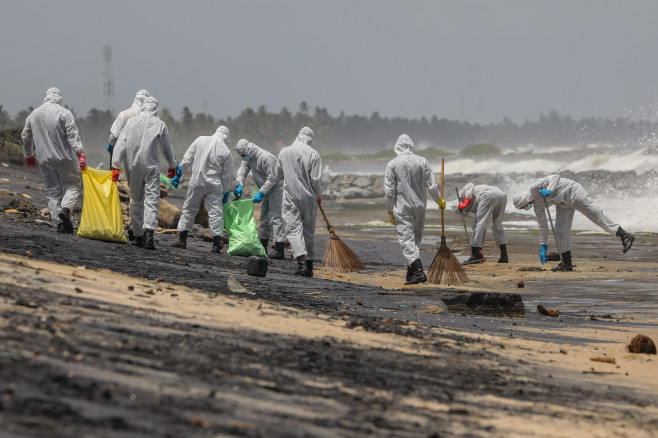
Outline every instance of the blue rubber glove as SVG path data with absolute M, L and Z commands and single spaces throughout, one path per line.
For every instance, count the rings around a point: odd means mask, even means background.
M 263 199 L 264 195 L 263 193 L 259 191 L 253 198 L 253 201 L 256 203 L 260 203 Z
M 542 197 L 547 197 L 551 195 L 551 191 L 547 189 L 542 188 L 541 190 L 540 188 L 540 193 Z
M 112 146 L 109 142 L 107 146 L 106 145 L 106 150 L 111 154 L 113 152 L 114 146 Z
M 225 192 L 223 196 L 222 203 L 224 203 L 224 204 L 228 202 L 229 194 L 228 190 L 227 192 Z
M 540 251 L 539 255 L 540 261 L 542 264 L 546 263 L 547 259 L 546 250 L 547 252 L 548 246 L 547 244 L 542 244 L 540 247 Z
M 179 179 L 178 180 L 180 183 L 180 178 L 182 175 L 182 169 L 180 165 L 180 164 L 177 163 L 176 168 L 176 172 L 175 177 Z
M 171 184 L 174 188 L 178 188 L 180 184 L 180 178 L 177 174 L 174 178 L 172 178 L 170 182 Z
M 242 196 L 242 192 L 243 186 L 241 185 L 237 185 L 236 189 L 234 190 L 233 195 L 237 198 L 241 198 Z

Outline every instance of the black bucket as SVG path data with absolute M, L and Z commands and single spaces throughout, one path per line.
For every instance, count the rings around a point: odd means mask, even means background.
M 269 265 L 269 259 L 256 256 L 250 256 L 248 259 L 247 271 L 248 275 L 253 276 L 265 277 L 267 273 L 268 263 Z

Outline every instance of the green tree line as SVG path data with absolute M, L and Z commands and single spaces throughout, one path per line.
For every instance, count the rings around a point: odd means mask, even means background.
M 303 101 L 294 114 L 285 107 L 277 112 L 270 112 L 265 105 L 255 109 L 246 108 L 238 116 L 219 119 L 204 113 L 193 113 L 185 106 L 177 118 L 166 108 L 161 110 L 160 117 L 168 126 L 174 147 L 179 158 L 196 137 L 213 133 L 219 125 L 226 125 L 231 130 L 231 147 L 242 137 L 262 147 L 276 153 L 280 147 L 291 144 L 301 127 L 310 126 L 316 134 L 316 147 L 323 155 L 341 152 L 354 153 L 376 152 L 391 148 L 401 133 L 408 133 L 417 145 L 438 148 L 449 151 L 456 151 L 475 143 L 491 143 L 503 147 L 511 147 L 532 143 L 538 146 L 591 143 L 609 143 L 623 145 L 638 142 L 656 132 L 657 124 L 649 121 L 634 121 L 624 118 L 615 119 L 587 118 L 576 120 L 553 111 L 546 115 L 542 113 L 537 120 L 517 124 L 506 118 L 499 123 L 482 124 L 450 120 L 436 117 L 415 119 L 381 117 L 377 111 L 369 117 L 357 115 L 346 115 L 342 112 L 334 117 L 324 108 L 319 107 L 311 108 Z M 103 151 L 108 139 L 110 127 L 116 115 L 109 111 L 91 109 L 86 116 L 76 115 L 76 120 L 86 149 L 95 157 L 95 150 Z M 22 127 L 26 118 L 34 108 L 30 107 L 11 117 L 4 108 L 0 113 L 0 123 L 8 127 Z

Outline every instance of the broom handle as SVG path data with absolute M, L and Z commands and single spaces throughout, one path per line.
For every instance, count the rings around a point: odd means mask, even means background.
M 440 189 L 441 199 L 443 199 L 444 176 L 444 158 L 442 158 L 441 179 L 441 185 Z M 445 238 L 444 215 L 444 210 L 440 208 L 441 216 L 441 224 L 442 232 L 441 237 Z
M 466 237 L 467 242 L 468 241 L 470 240 L 468 234 L 463 211 L 458 212 L 460 213 L 462 219 Z M 455 188 L 457 195 L 457 199 L 460 204 L 462 201 L 459 197 L 459 190 L 456 186 Z
M 559 248 L 557 239 L 551 215 L 549 208 L 549 206 L 545 197 L 542 197 L 544 201 L 546 209 L 549 219 L 556 244 L 556 247 L 558 251 L 560 260 L 561 263 L 564 264 L 563 260 L 562 255 Z
M 318 202 L 318 206 L 327 225 L 327 229 L 329 230 L 330 234 L 333 234 L 334 232 L 333 227 L 331 226 L 320 202 Z

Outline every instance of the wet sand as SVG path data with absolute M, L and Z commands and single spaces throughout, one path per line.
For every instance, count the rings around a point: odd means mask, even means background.
M 7 436 L 448 436 L 653 436 L 658 425 L 656 356 L 629 354 L 624 347 L 639 332 L 658 340 L 655 281 L 658 270 L 655 235 L 641 235 L 626 257 L 615 238 L 587 233 L 574 235 L 574 273 L 522 272 L 519 267 L 541 266 L 536 260 L 537 235 L 533 233 L 509 233 L 510 265 L 497 265 L 497 247 L 485 247 L 486 264 L 466 268 L 473 281 L 457 288 L 425 285 L 404 287 L 401 257 L 393 229 L 384 225 L 385 212 L 374 202 L 363 207 L 326 201 L 325 206 L 339 236 L 367 262 L 368 270 L 355 274 L 334 274 L 320 270 L 311 281 L 290 276 L 293 260 L 272 261 L 266 279 L 246 276 L 246 258 L 210 255 L 210 244 L 192 239 L 186 252 L 170 249 L 174 236 L 157 234 L 158 251 L 150 252 L 133 247 L 57 235 L 54 230 L 20 214 L 0 213 L 1 370 L 3 395 L 0 418 Z M 525 306 L 525 318 L 502 318 L 464 313 L 441 314 L 432 306 L 447 289 L 461 293 L 478 292 L 521 293 Z M 11 188 L 45 207 L 39 181 L 29 177 Z M 436 253 L 437 221 L 430 219 L 422 254 L 426 267 Z M 455 252 L 467 248 L 460 225 L 451 217 L 448 244 Z M 537 314 L 537 303 L 562 311 L 558 319 Z M 246 287 L 247 292 L 232 292 L 225 283 L 231 275 Z M 317 254 L 324 254 L 326 230 L 318 223 Z M 14 182 L 24 169 L 12 169 Z

